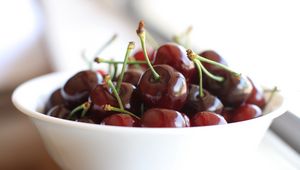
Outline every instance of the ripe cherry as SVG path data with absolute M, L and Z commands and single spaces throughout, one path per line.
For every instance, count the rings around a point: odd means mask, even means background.
M 231 122 L 236 122 L 248 120 L 256 118 L 262 116 L 262 111 L 258 106 L 251 104 L 244 104 L 235 109 L 233 111 L 231 119 Z
M 254 104 L 261 108 L 262 109 L 264 108 L 266 104 L 266 100 L 264 96 L 263 90 L 260 86 L 255 83 L 248 77 L 248 79 L 251 83 L 253 87 L 253 88 L 247 100 L 246 99 L 246 103 L 250 104 Z
M 205 111 L 203 112 L 199 112 L 194 115 L 191 119 L 191 126 L 203 126 L 218 125 L 227 124 L 226 119 L 225 121 L 224 117 L 219 114 L 218 114 L 211 112 Z
M 146 107 L 155 107 L 171 109 L 180 110 L 183 106 L 186 100 L 188 91 L 186 81 L 183 75 L 174 69 L 170 66 L 166 65 L 155 65 L 154 68 L 160 77 L 158 80 L 154 80 L 151 70 L 149 69 L 143 74 L 137 87 L 142 101 L 144 102 Z
M 120 113 L 118 114 L 114 114 L 107 117 L 103 119 L 103 121 L 99 124 L 106 125 L 120 126 L 135 127 L 139 127 L 140 125 L 140 124 L 139 120 L 129 115 L 129 114 Z
M 236 107 L 240 105 L 246 101 L 251 92 L 253 87 L 252 86 L 249 80 L 243 75 L 237 76 L 227 71 L 222 69 L 218 69 L 213 71 L 214 74 L 224 78 L 225 79 L 221 82 L 208 78 L 204 81 L 204 87 L 208 89 L 211 93 L 217 96 L 222 102 L 225 106 L 234 107 Z
M 81 71 L 76 74 L 73 76 L 66 82 L 61 90 L 61 94 L 63 98 L 66 102 L 66 105 L 71 109 L 81 104 L 86 101 L 87 101 L 91 91 L 102 81 L 102 76 L 97 73 L 93 71 L 87 70 L 85 71 Z
M 194 77 L 196 72 L 193 62 L 190 61 L 186 53 L 186 49 L 183 47 L 177 44 L 173 43 L 167 43 L 165 44 L 160 46 L 157 50 L 153 63 L 155 65 L 162 64 L 166 64 L 171 66 L 184 75 L 188 83 L 190 83 Z
M 193 115 L 198 112 L 204 111 L 208 111 L 217 113 L 221 113 L 223 109 L 223 105 L 221 101 L 215 96 L 214 96 L 208 92 L 209 91 L 203 89 L 203 94 L 202 98 L 199 94 L 199 87 L 200 86 L 191 84 L 190 86 L 189 84 L 189 91 L 187 99 L 185 104 L 182 110 L 186 113 L 191 117 Z
M 62 97 L 61 92 L 61 88 L 56 89 L 54 92 L 53 91 L 46 103 L 46 105 L 44 111 L 45 114 L 53 107 L 57 105 L 61 105 L 62 103 L 62 106 L 65 102 L 63 98 Z
M 175 128 L 183 127 L 187 127 L 191 126 L 189 124 L 188 118 L 181 113 L 175 110 L 166 109 L 158 108 L 151 108 L 144 112 L 141 119 L 141 123 L 142 127 L 177 127 Z

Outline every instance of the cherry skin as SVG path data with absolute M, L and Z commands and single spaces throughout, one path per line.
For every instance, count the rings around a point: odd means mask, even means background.
M 248 77 L 248 78 L 251 83 L 253 87 L 253 88 L 247 100 L 246 99 L 246 103 L 250 104 L 254 104 L 261 108 L 262 110 L 265 107 L 266 103 L 266 101 L 264 95 L 263 90 L 260 86 L 255 83 Z
M 191 126 L 203 126 L 218 125 L 227 124 L 227 122 L 224 118 L 224 117 L 219 114 L 213 113 L 214 112 L 202 111 L 204 112 L 199 112 L 194 115 L 191 119 Z
M 102 76 L 99 74 L 95 72 L 90 70 L 85 70 L 87 71 L 81 71 L 76 74 L 69 79 L 64 85 L 61 90 L 61 94 L 64 100 L 66 101 L 66 105 L 71 109 L 87 101 L 91 91 L 102 81 Z
M 169 127 L 174 127 L 178 128 L 183 127 L 188 127 L 190 126 L 189 123 L 187 116 L 184 116 L 184 114 L 179 112 L 175 110 L 158 108 L 151 108 L 144 112 L 141 118 L 141 123 L 142 127 L 160 127 L 164 128 Z
M 144 103 L 147 108 L 156 107 L 169 109 L 180 110 L 184 104 L 186 100 L 188 92 L 186 81 L 183 75 L 174 69 L 170 66 L 166 65 L 155 65 L 154 68 L 159 75 L 160 76 L 159 80 L 155 80 L 150 69 L 147 70 L 142 76 L 140 80 L 137 88 L 141 99 Z
M 131 68 L 133 69 L 129 69 L 124 72 L 123 81 L 123 82 L 127 82 L 133 84 L 134 86 L 138 86 L 137 85 L 141 77 L 144 72 L 145 71 L 143 71 L 140 69 L 135 69 Z
M 96 122 L 102 121 L 102 119 L 112 114 L 114 114 L 114 112 L 109 112 L 104 110 L 104 105 L 108 104 L 115 107 L 119 107 L 117 100 L 107 84 L 99 84 L 101 85 L 97 85 L 91 93 L 89 100 L 92 104 L 90 110 L 89 115 L 91 115 Z M 135 108 L 136 105 L 134 97 L 133 98 L 135 91 L 136 87 L 131 84 L 123 82 L 121 86 L 119 94 L 125 109 L 135 113 L 138 108 L 139 107 Z
M 251 92 L 253 87 L 252 86 L 250 82 L 244 75 L 236 76 L 229 72 L 223 69 L 218 69 L 213 71 L 213 74 L 216 75 L 223 77 L 225 79 L 221 82 L 219 82 L 210 78 L 205 79 L 204 84 L 204 88 L 211 92 L 211 93 L 219 98 L 225 106 L 232 107 L 236 107 L 240 105 L 246 101 Z
M 135 118 L 127 114 L 124 114 L 120 113 L 118 114 L 114 114 L 107 117 L 103 119 L 103 121 L 99 124 L 104 125 L 121 126 L 132 127 L 140 127 L 140 121 Z
M 53 91 L 46 103 L 46 105 L 44 111 L 45 114 L 53 107 L 57 105 L 60 105 L 65 103 L 64 99 L 62 97 L 61 92 L 61 88 L 56 89 L 54 92 Z
M 154 65 L 162 64 L 166 64 L 171 66 L 184 75 L 186 79 L 187 83 L 191 83 L 194 78 L 196 71 L 195 67 L 192 61 L 190 61 L 186 53 L 186 49 L 183 47 L 177 44 L 173 43 L 166 43 L 158 48 L 153 62 Z
M 236 122 L 248 120 L 256 118 L 262 116 L 262 111 L 258 106 L 251 104 L 244 104 L 234 110 L 232 114 L 231 121 L 232 122 Z
M 46 113 L 49 117 L 50 116 L 58 118 L 67 119 L 67 118 L 69 115 L 71 111 L 67 108 L 66 107 L 65 105 L 57 105 L 53 107 Z
M 185 104 L 182 110 L 183 110 L 183 112 L 188 114 L 190 117 L 194 115 L 195 113 L 203 111 L 208 111 L 217 113 L 221 113 L 223 109 L 223 105 L 221 101 L 215 96 L 214 96 L 207 91 L 208 90 L 203 89 L 204 96 L 202 97 L 200 97 L 199 92 L 199 87 L 198 85 L 190 84 L 189 87 L 189 91 L 187 99 Z

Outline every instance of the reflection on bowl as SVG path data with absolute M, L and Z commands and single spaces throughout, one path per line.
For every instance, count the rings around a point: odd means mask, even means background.
M 39 112 L 43 106 L 50 92 L 62 85 L 73 73 L 53 73 L 29 81 L 19 86 L 15 91 L 12 98 L 14 104 L 20 111 L 29 116 L 37 128 L 41 136 L 48 151 L 54 160 L 65 170 L 155 170 L 177 170 L 222 169 L 230 168 L 245 169 L 245 167 L 240 167 L 243 163 L 241 162 L 249 163 L 247 156 L 251 155 L 259 143 L 273 119 L 285 112 L 284 101 L 283 97 L 281 93 L 276 93 L 273 99 L 267 108 L 269 113 L 261 117 L 246 121 L 219 126 L 194 127 L 190 128 L 139 128 L 104 126 L 70 121 L 56 118 L 45 115 Z

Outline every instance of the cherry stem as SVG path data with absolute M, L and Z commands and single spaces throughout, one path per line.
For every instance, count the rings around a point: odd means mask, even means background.
M 160 79 L 160 75 L 155 71 L 149 59 L 146 49 L 145 43 L 146 35 L 144 27 L 144 21 L 140 21 L 139 24 L 138 29 L 136 31 L 140 39 L 141 44 L 143 51 L 147 64 L 150 69 L 155 80 L 159 80 Z
M 129 42 L 126 52 L 125 57 L 123 63 L 122 69 L 120 74 L 118 80 L 116 87 L 117 92 L 119 92 L 121 87 L 121 85 L 124 75 L 126 67 L 128 62 L 128 58 L 130 54 L 135 47 L 135 43 L 133 42 Z
M 220 82 L 224 80 L 224 78 L 219 76 L 216 76 L 209 72 L 202 64 L 200 60 L 198 60 L 197 56 L 192 50 L 188 49 L 187 52 L 187 56 L 188 56 L 190 60 L 194 61 L 194 62 L 197 68 L 198 66 L 202 68 L 201 69 L 206 75 L 212 79 Z
M 124 106 L 123 105 L 120 97 L 112 81 L 111 80 L 110 76 L 108 75 L 106 76 L 105 77 L 105 81 L 111 89 L 113 93 L 116 98 L 119 105 L 120 109 L 124 110 Z
M 139 64 L 146 64 L 146 61 L 135 61 L 137 60 L 133 57 L 129 57 L 129 62 L 128 60 L 127 64 L 131 62 L 133 65 L 134 63 L 134 67 L 138 69 L 141 69 L 141 65 Z
M 81 117 L 85 116 L 85 115 L 89 109 L 91 105 L 91 103 L 87 101 L 87 102 L 84 103 L 78 106 L 72 110 L 68 117 L 68 119 L 71 119 L 75 113 L 79 111 L 80 110 L 82 110 L 81 115 Z
M 122 64 L 125 62 L 123 61 L 117 61 L 107 60 L 102 58 L 97 57 L 94 61 L 98 63 L 102 63 L 115 64 Z M 130 60 L 126 63 L 129 64 L 147 64 L 147 62 L 145 61 L 131 61 L 133 60 L 131 57 Z
M 198 62 L 198 60 L 194 58 L 193 60 L 192 58 L 192 60 L 196 66 L 198 71 L 199 79 L 199 93 L 200 97 L 203 97 L 204 96 L 203 89 L 203 80 L 202 73 L 202 69 L 200 65 L 201 64 L 199 60 Z
M 201 56 L 197 54 L 196 55 L 197 59 L 203 62 L 205 62 L 219 67 L 224 69 L 225 70 L 226 70 L 238 77 L 241 76 L 241 73 L 238 73 L 228 67 L 224 65 L 219 63 L 212 60 L 210 60 Z
M 139 119 L 141 118 L 136 115 L 126 110 L 119 108 L 114 107 L 108 104 L 107 104 L 105 105 L 104 106 L 104 110 L 107 111 L 111 111 L 123 113 L 127 114 L 134 117 L 138 119 Z
M 106 43 L 99 48 L 95 54 L 95 56 L 101 55 L 99 54 L 103 52 L 102 51 L 106 48 L 116 39 L 118 35 L 116 34 L 114 34 Z

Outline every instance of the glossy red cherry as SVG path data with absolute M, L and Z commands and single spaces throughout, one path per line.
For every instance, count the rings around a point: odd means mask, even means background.
M 253 88 L 249 80 L 243 75 L 237 76 L 223 69 L 218 69 L 213 71 L 214 74 L 224 78 L 224 80 L 220 82 L 212 79 L 210 78 L 205 79 L 204 84 L 204 88 L 208 90 L 219 98 L 225 106 L 234 107 L 236 107 L 240 105 L 246 101 L 251 92 Z
M 203 92 L 204 96 L 202 97 L 200 97 L 199 92 L 199 87 L 200 86 L 191 84 L 190 86 L 189 84 L 189 91 L 187 99 L 182 111 L 191 117 L 193 115 L 198 112 L 204 111 L 208 111 L 217 113 L 221 113 L 223 109 L 223 105 L 221 101 L 215 96 L 214 96 L 208 92 L 209 91 L 203 89 Z
M 187 127 L 191 126 L 189 124 L 188 118 L 181 113 L 175 110 L 166 109 L 158 108 L 151 108 L 144 112 L 141 119 L 141 123 L 142 127 L 177 127 L 175 128 L 183 127 Z
M 157 80 L 155 80 L 152 73 L 149 68 L 142 76 L 138 85 L 138 91 L 140 95 L 141 99 L 145 104 L 146 107 L 154 107 L 172 109 L 176 110 L 180 110 L 184 104 L 186 100 L 188 91 L 186 81 L 183 75 L 174 69 L 170 66 L 166 65 L 155 65 L 154 67 L 155 71 L 159 74 L 160 78 Z
M 264 108 L 266 104 L 266 100 L 264 96 L 263 90 L 260 86 L 255 83 L 248 77 L 248 78 L 251 83 L 253 87 L 253 88 L 247 100 L 246 99 L 246 103 L 250 104 L 254 104 L 261 108 L 262 109 Z
M 227 122 L 224 118 L 224 117 L 219 114 L 218 114 L 211 112 L 205 111 L 203 112 L 199 112 L 194 115 L 191 119 L 191 125 L 194 126 L 203 126 L 218 125 L 227 124 Z
M 44 111 L 45 114 L 53 107 L 57 105 L 61 105 L 65 104 L 65 102 L 63 98 L 62 97 L 61 92 L 61 88 L 56 89 L 54 92 L 53 91 L 46 103 L 46 105 Z
M 139 127 L 140 125 L 140 121 L 135 118 L 127 114 L 123 114 L 122 113 L 118 114 L 114 114 L 107 117 L 100 123 L 103 125 L 109 125 L 118 126 L 135 127 Z
M 165 44 L 160 46 L 157 50 L 153 63 L 155 65 L 162 64 L 166 64 L 171 66 L 181 73 L 185 76 L 187 82 L 190 83 L 194 77 L 196 73 L 196 70 L 194 64 L 189 59 L 186 53 L 186 49 L 183 47 L 177 44 L 173 43 L 167 43 Z
M 52 107 L 46 114 L 50 116 L 52 116 L 58 118 L 67 119 L 67 118 L 69 115 L 71 111 L 67 108 L 66 109 L 65 105 L 57 105 L 53 107 Z
M 66 82 L 61 90 L 61 94 L 63 98 L 66 102 L 67 106 L 72 109 L 73 108 L 87 101 L 91 91 L 102 81 L 102 77 L 97 73 L 93 71 L 87 70 L 85 71 L 81 71 L 76 74 L 73 76 Z
M 92 104 L 90 111 L 90 112 L 93 117 L 97 117 L 98 121 L 102 121 L 103 118 L 108 116 L 109 115 L 114 114 L 114 112 L 108 112 L 103 109 L 103 106 L 108 104 L 115 107 L 119 107 L 118 101 L 107 84 L 99 84 L 101 85 L 97 85 L 91 93 L 91 95 L 89 99 Z M 135 113 L 139 108 L 136 105 L 135 100 L 133 96 L 135 92 L 134 92 L 136 88 L 131 84 L 123 82 L 121 86 L 119 94 L 125 109 L 131 111 Z M 136 106 L 137 108 L 134 107 Z
M 236 122 L 248 120 L 256 118 L 262 116 L 262 111 L 258 106 L 251 104 L 244 104 L 234 110 L 231 118 L 231 122 Z

